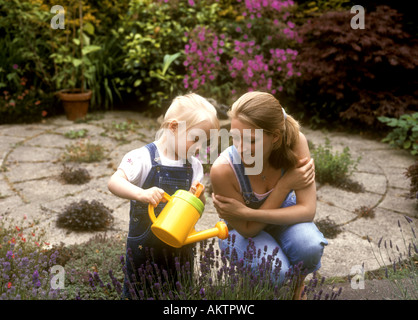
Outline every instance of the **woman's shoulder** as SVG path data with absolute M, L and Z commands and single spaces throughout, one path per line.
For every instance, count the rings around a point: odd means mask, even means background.
M 298 141 L 293 149 L 294 152 L 300 157 L 304 157 L 309 156 L 309 148 L 307 139 L 305 135 L 301 132 L 299 132 L 299 137 Z
M 226 149 L 219 155 L 213 163 L 211 167 L 211 180 L 212 178 L 216 179 L 221 178 L 223 179 L 227 177 L 228 178 L 234 176 L 233 168 L 231 167 L 228 153 L 228 149 Z

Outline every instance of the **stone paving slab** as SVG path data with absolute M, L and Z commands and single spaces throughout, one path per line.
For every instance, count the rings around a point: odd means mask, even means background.
M 127 152 L 153 141 L 158 127 L 158 120 L 145 117 L 140 113 L 119 111 L 105 113 L 86 123 L 76 123 L 67 120 L 62 116 L 49 119 L 42 123 L 27 125 L 0 125 L 0 216 L 7 221 L 12 217 L 19 219 L 26 217 L 37 221 L 36 228 L 44 228 L 50 243 L 55 244 L 62 242 L 69 244 L 85 242 L 95 235 L 91 232 L 71 232 L 55 227 L 57 217 L 67 205 L 74 201 L 97 199 L 113 211 L 114 221 L 113 228 L 106 233 L 126 236 L 129 219 L 129 201 L 114 196 L 107 190 L 107 181 Z M 329 244 L 325 249 L 320 274 L 328 277 L 348 275 L 353 267 L 364 264 L 367 271 L 379 267 L 372 251 L 377 248 L 376 243 L 382 237 L 402 245 L 398 224 L 398 220 L 402 222 L 406 234 L 406 221 L 403 216 L 407 215 L 413 218 L 413 225 L 418 231 L 418 216 L 416 200 L 405 197 L 409 190 L 409 182 L 403 174 L 408 166 L 414 163 L 415 158 L 403 150 L 393 149 L 386 144 L 357 135 L 338 132 L 328 132 L 303 128 L 307 139 L 316 145 L 325 144 L 325 139 L 330 139 L 333 150 L 341 152 L 347 146 L 353 158 L 362 157 L 351 178 L 364 186 L 364 192 L 357 193 L 345 191 L 328 185 L 317 185 L 317 212 L 315 223 L 327 218 L 340 227 L 340 233 L 334 238 L 328 238 Z M 66 146 L 78 142 L 64 136 L 71 130 L 75 130 L 88 129 L 87 139 L 106 148 L 105 158 L 100 163 L 68 163 L 69 166 L 87 168 L 92 178 L 88 183 L 81 185 L 66 185 L 59 177 L 63 167 L 62 156 Z M 219 219 L 214 208 L 209 193 L 204 214 L 196 226 L 196 231 L 212 228 Z M 374 208 L 374 218 L 360 218 L 355 210 L 365 206 Z M 119 130 L 117 125 L 123 123 L 133 124 L 129 129 Z M 372 239 L 370 244 L 366 237 Z

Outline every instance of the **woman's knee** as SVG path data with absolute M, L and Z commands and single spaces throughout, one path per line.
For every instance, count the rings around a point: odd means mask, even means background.
M 305 268 L 315 270 L 320 263 L 321 258 L 323 254 L 324 248 L 328 243 L 321 233 L 313 223 L 308 223 L 306 224 L 300 224 L 293 226 L 288 231 L 288 243 L 284 247 L 287 255 L 293 266 L 301 262 L 302 262 Z

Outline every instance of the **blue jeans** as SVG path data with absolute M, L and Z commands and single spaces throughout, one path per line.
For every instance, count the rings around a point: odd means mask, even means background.
M 285 279 L 286 274 L 290 271 L 292 267 L 302 263 L 302 274 L 308 274 L 319 269 L 321 265 L 321 259 L 324 248 L 328 243 L 314 223 L 309 222 L 307 223 L 300 223 L 288 226 L 270 225 L 253 238 L 244 238 L 235 229 L 229 232 L 230 239 L 219 241 L 220 250 L 226 250 L 229 246 L 229 253 L 235 248 L 238 260 L 248 256 L 249 250 L 254 257 L 252 261 L 252 269 L 256 272 L 261 258 L 265 254 L 265 258 L 269 255 L 279 259 L 281 263 L 279 277 L 276 281 L 281 285 Z M 261 257 L 257 258 L 257 252 L 261 249 Z M 253 242 L 253 247 L 248 248 Z M 232 243 L 233 236 L 235 241 Z

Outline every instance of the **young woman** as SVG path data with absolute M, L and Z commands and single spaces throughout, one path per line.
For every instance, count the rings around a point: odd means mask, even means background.
M 299 299 L 303 290 L 303 277 L 319 268 L 324 246 L 328 244 L 326 240 L 313 222 L 316 210 L 316 188 L 314 178 L 314 168 L 305 136 L 300 132 L 298 122 L 285 112 L 277 99 L 270 94 L 261 92 L 250 92 L 245 94 L 236 101 L 229 112 L 234 145 L 226 149 L 212 166 L 210 175 L 214 193 L 213 202 L 220 217 L 228 222 L 230 237 L 234 237 L 235 241 L 220 240 L 221 250 L 233 245 L 239 258 L 243 258 L 251 237 L 256 249 L 264 251 L 267 245 L 267 254 L 271 254 L 279 247 L 278 256 L 281 262 L 281 271 L 277 283 L 282 283 L 286 274 L 292 266 L 302 263 L 303 275 L 294 296 Z M 262 158 L 262 171 L 256 174 L 246 174 L 246 170 L 255 166 L 247 160 L 258 156 Z M 245 130 L 251 131 L 250 142 L 245 142 Z M 257 139 L 256 129 L 262 129 L 262 139 Z M 257 261 L 255 260 L 252 267 L 257 268 Z

